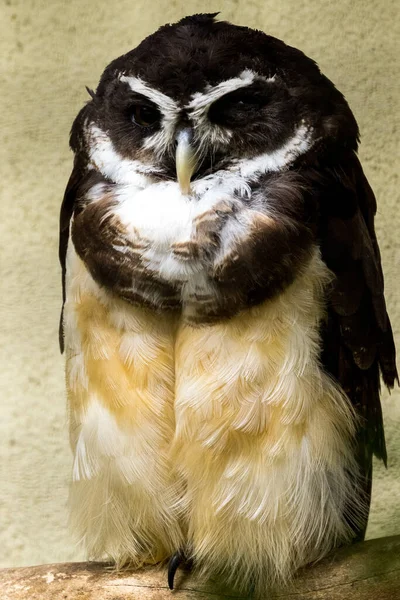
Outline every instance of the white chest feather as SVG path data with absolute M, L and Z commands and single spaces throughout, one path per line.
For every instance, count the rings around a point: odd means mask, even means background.
M 190 243 L 195 233 L 195 223 L 197 218 L 223 202 L 231 204 L 235 202 L 235 194 L 245 197 L 250 197 L 250 188 L 243 176 L 226 171 L 220 172 L 193 182 L 190 196 L 183 195 L 176 181 L 151 183 L 145 186 L 134 183 L 116 184 L 113 190 L 113 203 L 108 214 L 114 214 L 124 229 L 126 238 L 129 242 L 140 246 L 142 256 L 150 272 L 156 272 L 168 282 L 187 282 L 191 289 L 195 287 L 203 291 L 210 286 L 205 275 L 202 263 L 198 260 L 184 261 L 177 257 L 173 247 L 180 244 Z M 104 184 L 98 184 L 89 192 L 93 203 L 103 198 L 105 188 Z M 123 251 L 123 247 L 117 245 L 114 249 Z M 185 289 L 181 294 L 185 296 Z
M 116 193 L 118 204 L 115 212 L 130 232 L 136 230 L 140 235 L 148 239 L 159 248 L 168 249 L 172 243 L 188 240 L 192 231 L 194 218 L 211 209 L 223 200 L 231 200 L 236 191 L 243 195 L 250 195 L 250 187 L 244 178 L 235 174 L 221 171 L 217 174 L 208 176 L 192 183 L 192 192 L 190 196 L 183 195 L 176 181 L 149 184 L 145 189 L 130 185 L 120 186 Z

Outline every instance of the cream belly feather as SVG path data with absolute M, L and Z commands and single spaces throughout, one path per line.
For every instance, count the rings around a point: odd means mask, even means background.
M 70 244 L 67 257 L 67 296 L 64 311 L 66 354 L 66 378 L 70 417 L 70 438 L 74 454 L 73 479 L 70 496 L 71 522 L 91 557 L 110 557 L 120 566 L 126 563 L 139 564 L 164 560 L 184 542 L 178 516 L 179 501 L 182 496 L 182 486 L 169 457 L 170 445 L 175 430 L 174 403 L 174 342 L 177 321 L 172 317 L 159 317 L 144 309 L 134 307 L 103 292 L 93 280 Z
M 323 314 L 321 301 L 324 286 L 329 279 L 329 273 L 316 252 L 306 271 L 279 297 L 242 313 L 226 322 L 198 329 L 183 323 L 178 328 L 175 355 L 176 383 L 175 411 L 176 425 L 173 447 L 174 464 L 178 465 L 185 482 L 184 511 L 188 524 L 188 540 L 197 562 L 208 572 L 212 570 L 229 575 L 240 585 L 251 583 L 260 594 L 270 583 L 287 581 L 297 568 L 321 557 L 335 545 L 351 538 L 351 529 L 346 523 L 344 515 L 351 520 L 362 507 L 355 488 L 356 472 L 352 450 L 355 418 L 348 400 L 338 387 L 322 370 L 319 364 L 319 324 Z
M 71 441 L 74 453 L 73 480 L 70 498 L 72 521 L 91 557 L 109 556 L 119 565 L 129 562 L 135 565 L 163 560 L 181 547 L 189 548 L 198 564 L 209 570 L 232 572 L 240 583 L 252 582 L 258 590 L 276 580 L 286 580 L 298 567 L 323 555 L 333 546 L 350 537 L 351 531 L 342 515 L 353 513 L 352 502 L 359 503 L 354 485 L 355 467 L 351 453 L 355 418 L 347 398 L 319 366 L 319 324 L 323 316 L 322 293 L 330 276 L 317 251 L 301 276 L 278 297 L 222 323 L 197 327 L 185 323 L 180 317 L 134 307 L 102 290 L 93 280 L 70 243 L 67 260 L 67 295 L 64 318 L 67 359 L 67 385 L 70 411 Z

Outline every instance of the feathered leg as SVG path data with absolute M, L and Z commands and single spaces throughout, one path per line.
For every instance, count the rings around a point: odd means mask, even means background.
M 67 362 L 66 375 L 69 403 L 71 444 L 74 452 L 73 481 L 70 494 L 71 520 L 91 558 L 111 557 L 120 566 L 127 562 L 136 565 L 164 560 L 183 542 L 178 519 L 178 503 L 180 485 L 168 456 L 168 451 L 174 431 L 174 361 L 173 352 L 176 321 L 172 316 L 160 316 L 113 298 L 97 286 L 71 246 L 68 251 L 66 296 L 64 322 Z

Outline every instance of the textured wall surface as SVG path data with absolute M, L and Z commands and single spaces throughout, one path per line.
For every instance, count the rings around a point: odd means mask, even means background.
M 396 168 L 398 141 L 395 130 L 399 123 L 399 31 L 395 30 L 398 13 L 396 0 L 268 0 L 224 1 L 74 0 L 2 0 L 0 7 L 0 130 L 3 134 L 0 149 L 0 233 L 1 255 L 0 301 L 0 391 L 1 397 L 0 566 L 12 566 L 80 559 L 67 529 L 65 508 L 71 460 L 68 445 L 62 359 L 58 352 L 57 333 L 61 294 L 57 250 L 58 213 L 63 191 L 71 169 L 72 156 L 68 149 L 68 132 L 74 116 L 87 98 L 84 86 L 95 87 L 102 70 L 110 60 L 134 47 L 143 37 L 162 24 L 192 13 L 222 11 L 221 17 L 236 23 L 260 28 L 311 55 L 346 96 L 358 120 L 362 134 L 361 157 L 367 175 L 377 195 L 379 206 L 377 225 L 386 280 L 387 301 L 397 339 L 400 345 L 399 243 L 398 178 Z M 400 396 L 398 391 L 382 396 L 389 454 L 389 471 L 376 463 L 373 502 L 368 537 L 400 533 Z

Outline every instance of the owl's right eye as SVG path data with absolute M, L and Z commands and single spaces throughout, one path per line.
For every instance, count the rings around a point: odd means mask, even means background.
M 135 105 L 132 110 L 131 114 L 131 118 L 133 122 L 141 127 L 150 127 L 156 125 L 160 120 L 160 115 L 159 111 L 155 108 L 150 107 L 145 105 Z

